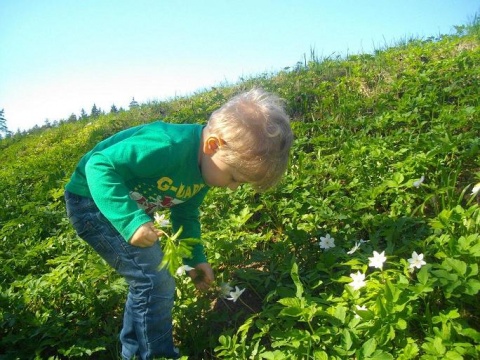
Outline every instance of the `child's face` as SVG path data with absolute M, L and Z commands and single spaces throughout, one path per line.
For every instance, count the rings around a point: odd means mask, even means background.
M 206 184 L 213 187 L 219 187 L 228 188 L 232 190 L 236 190 L 240 184 L 247 182 L 241 179 L 242 178 L 234 168 L 221 161 L 217 153 L 213 154 L 214 155 L 204 157 L 201 164 L 202 176 Z

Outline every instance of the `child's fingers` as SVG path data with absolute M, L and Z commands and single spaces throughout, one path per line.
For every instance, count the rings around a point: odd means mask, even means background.
M 204 291 L 208 290 L 214 281 L 214 277 L 213 272 L 209 264 L 208 263 L 197 265 L 197 267 L 189 272 L 189 275 L 192 279 L 196 288 L 199 290 Z

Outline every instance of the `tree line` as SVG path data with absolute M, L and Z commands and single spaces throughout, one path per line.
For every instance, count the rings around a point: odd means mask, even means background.
M 58 126 L 65 123 L 69 123 L 74 122 L 80 120 L 84 120 L 89 118 L 94 119 L 106 114 L 106 112 L 94 103 L 89 114 L 82 108 L 78 117 L 74 112 L 66 119 L 57 120 L 51 121 L 48 119 L 45 120 L 43 125 L 40 126 L 37 124 L 30 129 L 21 131 L 19 128 L 15 133 L 8 129 L 7 122 L 4 109 L 0 110 L 0 140 L 5 138 L 9 138 L 15 135 L 25 135 L 29 133 L 39 131 L 39 130 Z M 112 104 L 109 113 L 113 114 L 125 111 L 122 107 L 118 108 L 115 104 Z M 137 108 L 140 106 L 137 101 L 133 98 L 129 105 L 129 109 Z

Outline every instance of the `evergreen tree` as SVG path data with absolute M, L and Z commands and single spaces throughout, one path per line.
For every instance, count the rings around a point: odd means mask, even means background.
M 73 112 L 68 119 L 67 121 L 69 122 L 73 122 L 77 121 L 77 117 Z
M 80 114 L 80 119 L 84 119 L 88 117 L 88 115 L 82 107 Z
M 116 104 L 112 104 L 111 108 L 110 113 L 118 113 L 118 110 L 116 106 L 114 105 Z
M 95 118 L 99 116 L 101 113 L 101 111 L 98 107 L 97 109 L 95 102 L 94 104 L 91 111 L 91 116 Z
M 3 109 L 1 110 L 0 111 L 0 140 L 4 138 L 8 138 L 12 137 L 13 133 L 9 130 L 8 129 L 6 122 L 6 120 L 4 114 L 4 109 Z
M 4 109 L 0 110 L 0 133 L 2 133 L 9 134 L 10 132 L 6 124 L 6 120 L 4 116 Z
M 132 100 L 129 105 L 130 109 L 137 108 L 139 107 L 139 105 L 137 101 L 136 102 L 133 96 Z

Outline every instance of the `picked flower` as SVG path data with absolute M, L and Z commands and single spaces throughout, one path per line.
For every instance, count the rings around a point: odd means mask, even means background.
M 480 182 L 476 184 L 472 189 L 471 195 L 477 195 L 480 191 Z
M 414 268 L 416 268 L 420 269 L 423 265 L 426 265 L 426 263 L 423 259 L 424 255 L 422 254 L 417 254 L 415 251 L 412 253 L 412 257 L 407 261 L 410 263 L 409 267 L 413 272 Z
M 156 224 L 161 227 L 166 227 L 170 225 L 170 222 L 167 218 L 166 220 L 165 214 L 158 215 L 160 214 L 156 213 L 154 215 L 154 219 Z
M 368 242 L 368 240 L 359 239 L 361 240 L 357 242 L 356 241 L 354 247 L 346 253 L 350 255 L 354 253 L 359 249 L 362 244 Z
M 416 180 L 413 184 L 414 187 L 419 188 L 422 183 L 423 183 L 425 179 L 424 175 L 422 175 L 420 179 Z
M 326 250 L 335 247 L 334 238 L 331 237 L 330 234 L 326 234 L 326 236 L 324 237 L 320 237 L 320 240 L 319 245 L 321 249 L 325 249 Z
M 384 250 L 381 254 L 375 251 L 374 250 L 373 255 L 375 256 L 367 258 L 369 259 L 369 266 L 381 269 L 383 268 L 383 263 L 386 261 L 385 252 Z
M 353 281 L 350 283 L 349 284 L 354 290 L 358 290 L 366 285 L 365 278 L 365 274 L 364 274 L 359 271 L 358 270 L 356 274 L 354 273 L 350 274 L 350 278 L 351 277 Z
M 243 289 L 239 289 L 238 286 L 235 286 L 235 291 L 230 291 L 229 295 L 230 296 L 225 299 L 230 300 L 236 302 L 241 295 L 245 290 L 245 288 Z
M 190 265 L 182 265 L 184 266 L 181 266 L 177 269 L 176 274 L 178 276 L 182 276 L 186 274 L 186 272 L 193 270 L 194 270 L 194 268 L 189 266 Z

